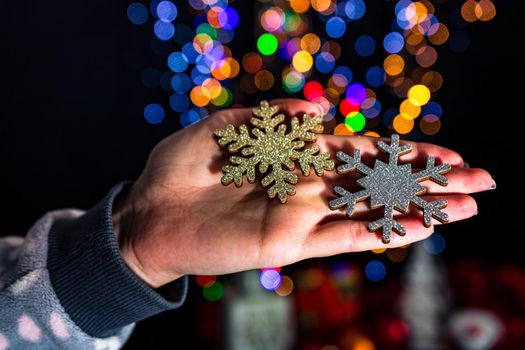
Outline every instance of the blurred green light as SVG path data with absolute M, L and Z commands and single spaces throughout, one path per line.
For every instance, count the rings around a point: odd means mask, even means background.
M 224 292 L 224 288 L 222 284 L 218 281 L 215 281 L 212 285 L 203 289 L 203 295 L 206 300 L 211 301 L 216 301 L 223 297 Z
M 266 56 L 271 55 L 276 52 L 276 51 L 278 47 L 278 41 L 276 37 L 272 34 L 268 33 L 265 33 L 260 36 L 257 41 L 257 47 L 261 54 L 266 55 Z
M 364 127 L 366 123 L 366 120 L 364 116 L 361 112 L 351 112 L 346 116 L 345 120 L 345 124 L 346 126 L 350 131 L 357 132 L 361 131 Z

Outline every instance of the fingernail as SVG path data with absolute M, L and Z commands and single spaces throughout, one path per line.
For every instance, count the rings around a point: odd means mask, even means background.
M 497 185 L 494 179 L 492 181 L 492 187 L 491 185 L 490 190 L 495 190 L 497 187 Z
M 464 168 L 470 168 L 470 167 L 469 163 L 465 162 L 464 163 Z

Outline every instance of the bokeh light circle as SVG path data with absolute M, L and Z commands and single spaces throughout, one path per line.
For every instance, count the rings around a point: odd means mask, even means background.
M 271 269 L 267 269 L 267 270 L 262 271 L 260 275 L 260 282 L 263 287 L 264 288 L 268 290 L 276 290 L 281 284 L 282 278 L 281 280 L 281 275 L 275 270 Z
M 159 104 L 153 103 L 147 105 L 144 109 L 144 118 L 151 124 L 158 124 L 162 122 L 164 120 L 165 116 L 165 111 Z
M 133 2 L 128 6 L 127 11 L 127 15 L 130 22 L 136 25 L 141 25 L 147 22 L 149 16 L 148 9 L 142 4 L 138 2 Z
M 431 95 L 430 91 L 426 86 L 421 84 L 419 84 L 412 86 L 408 91 L 408 98 L 411 103 L 416 106 L 422 106 L 426 104 L 430 99 Z
M 386 275 L 386 269 L 385 265 L 381 262 L 377 260 L 372 260 L 366 265 L 365 270 L 365 274 L 369 280 L 370 280 L 374 282 L 378 282 L 384 279 Z
M 278 45 L 278 41 L 276 37 L 272 34 L 270 33 L 265 33 L 260 36 L 257 41 L 257 47 L 260 53 L 267 56 L 272 55 L 277 49 Z

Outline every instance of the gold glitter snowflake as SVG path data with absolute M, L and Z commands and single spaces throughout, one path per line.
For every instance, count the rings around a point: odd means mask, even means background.
M 226 165 L 222 168 L 224 173 L 220 181 L 225 185 L 234 182 L 237 187 L 241 187 L 244 174 L 250 183 L 254 183 L 256 176 L 256 165 L 261 174 L 265 174 L 271 165 L 271 171 L 261 181 L 263 188 L 273 184 L 267 191 L 269 197 L 273 198 L 277 195 L 281 203 L 285 203 L 289 195 L 295 195 L 295 185 L 298 180 L 297 174 L 293 172 L 295 165 L 294 161 L 298 161 L 302 172 L 307 177 L 310 172 L 310 166 L 313 166 L 317 175 L 322 177 L 324 170 L 333 170 L 334 164 L 328 152 L 319 153 L 321 148 L 317 145 L 304 149 L 305 142 L 316 142 L 316 133 L 321 133 L 323 129 L 321 116 L 311 117 L 305 114 L 301 125 L 296 117 L 291 118 L 291 131 L 286 134 L 287 126 L 282 122 L 286 119 L 282 112 L 278 114 L 278 107 L 269 105 L 268 101 L 262 101 L 259 107 L 253 108 L 253 116 L 249 122 L 253 127 L 250 132 L 245 124 L 241 125 L 238 133 L 233 125 L 228 125 L 223 129 L 214 130 L 214 134 L 219 137 L 218 143 L 222 146 L 227 146 L 230 153 L 240 152 L 244 157 L 234 155 L 230 157 L 231 164 Z

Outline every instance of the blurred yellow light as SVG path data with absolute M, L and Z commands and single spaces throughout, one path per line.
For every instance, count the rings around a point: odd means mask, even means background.
M 373 343 L 370 339 L 364 337 L 360 337 L 355 341 L 353 347 L 352 346 L 351 350 L 375 350 L 375 347 Z
M 422 106 L 426 104 L 430 99 L 431 95 L 430 91 L 425 85 L 419 84 L 411 87 L 408 91 L 408 98 L 412 104 L 418 106 Z
M 482 13 L 481 12 L 481 7 L 479 7 L 478 2 L 474 0 L 468 0 L 462 5 L 461 10 L 461 15 L 465 21 L 469 22 L 473 22 L 477 20 L 481 17 Z
M 427 115 L 420 120 L 419 127 L 423 134 L 428 135 L 433 135 L 437 133 L 440 129 L 441 127 L 441 123 L 440 119 L 436 116 L 431 115 Z
M 478 3 L 476 8 L 480 10 L 481 14 L 479 18 L 482 21 L 488 21 L 494 18 L 496 14 L 496 8 L 492 1 L 490 0 L 480 0 Z
M 206 88 L 202 86 L 196 86 L 191 90 L 190 94 L 190 98 L 193 104 L 199 107 L 203 107 L 207 105 L 210 101 L 211 98 L 210 93 L 207 88 Z
M 329 8 L 331 4 L 331 0 L 311 0 L 311 4 L 314 9 L 319 12 L 323 12 L 329 9 Z
M 406 258 L 407 254 L 407 249 L 401 248 L 393 248 L 387 250 L 386 254 L 389 259 L 394 262 L 400 262 L 404 260 Z
M 312 33 L 307 33 L 309 34 L 304 35 L 300 42 L 301 49 L 308 52 L 312 54 L 314 54 L 319 50 L 321 46 L 321 42 L 319 38 L 316 34 Z
M 362 135 L 366 136 L 379 138 L 380 136 L 377 132 L 373 131 L 367 131 Z
M 437 51 L 431 46 L 422 46 L 424 47 L 419 48 L 416 53 L 416 62 L 422 67 L 427 68 L 431 66 L 436 62 L 437 58 Z
M 339 123 L 335 128 L 333 132 L 333 134 L 337 136 L 340 135 L 354 135 L 355 133 L 351 131 L 347 128 L 345 123 Z
M 406 134 L 410 132 L 414 127 L 414 121 L 411 119 L 407 119 L 405 118 L 400 114 L 394 118 L 392 125 L 395 131 L 400 134 Z
M 280 296 L 287 296 L 291 294 L 293 290 L 294 286 L 293 281 L 287 276 L 282 276 L 281 285 L 274 292 Z
M 393 76 L 400 74 L 403 70 L 405 65 L 405 63 L 403 59 L 400 55 L 394 54 L 390 55 L 388 55 L 385 59 L 383 65 L 385 71 L 388 75 Z
M 422 84 L 428 87 L 431 92 L 434 92 L 440 89 L 443 83 L 443 79 L 441 74 L 439 72 L 435 71 L 427 71 L 423 76 L 421 80 Z
M 267 70 L 262 70 L 258 72 L 257 72 L 254 78 L 254 82 L 257 88 L 263 91 L 266 91 L 272 88 L 274 84 L 274 78 L 272 73 Z
M 376 248 L 378 249 L 374 249 L 371 251 L 375 254 L 381 254 L 386 251 L 386 248 Z
M 293 57 L 292 62 L 293 67 L 299 72 L 303 73 L 309 71 L 312 67 L 313 63 L 313 59 L 310 53 L 306 51 L 302 50 L 296 53 Z
M 429 36 L 429 40 L 432 44 L 436 45 L 440 45 L 444 43 L 448 40 L 449 36 L 449 31 L 447 27 L 442 23 L 437 24 L 439 25 L 437 31 L 433 34 Z
M 307 12 L 310 6 L 310 1 L 308 0 L 291 0 L 290 3 L 291 8 L 296 12 L 299 13 L 303 13 Z
M 411 100 L 406 99 L 401 103 L 400 108 L 400 112 L 401 116 L 407 119 L 414 119 L 418 117 L 421 112 L 421 107 L 413 104 L 409 101 Z

